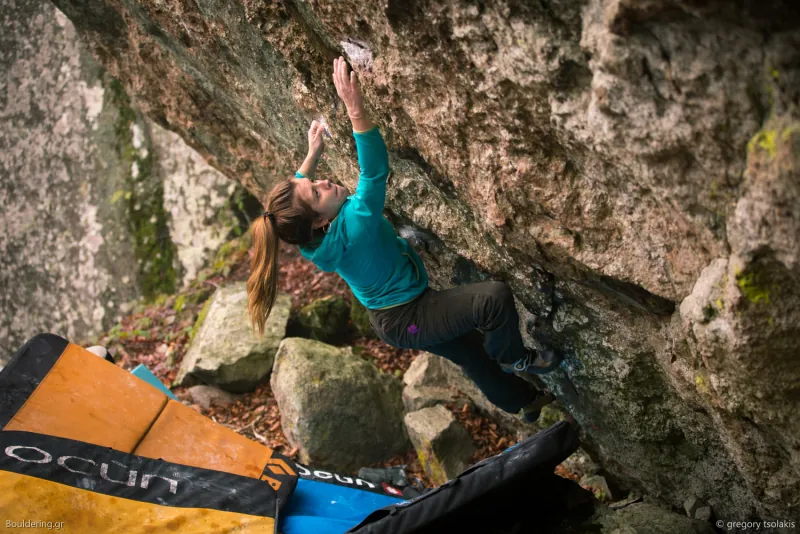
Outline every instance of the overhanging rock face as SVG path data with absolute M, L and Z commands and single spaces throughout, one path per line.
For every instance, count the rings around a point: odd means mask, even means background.
M 705 499 L 722 518 L 797 516 L 800 503 L 796 385 L 800 368 L 796 347 L 800 286 L 797 188 L 800 15 L 791 1 L 706 2 L 609 0 L 475 3 L 432 1 L 189 2 L 144 0 L 55 0 L 85 36 L 99 59 L 134 93 L 152 119 L 177 132 L 229 176 L 261 195 L 300 162 L 309 119 L 323 114 L 332 129 L 323 172 L 353 189 L 358 174 L 349 126 L 330 79 L 331 58 L 344 54 L 359 73 L 369 106 L 387 138 L 393 170 L 387 213 L 422 253 L 437 288 L 492 277 L 508 280 L 523 307 L 539 317 L 540 327 L 571 355 L 567 366 L 546 379 L 585 430 L 585 442 L 614 477 L 678 507 L 691 495 Z M 706 316 L 677 311 L 704 270 L 722 258 L 729 277 L 719 279 L 725 302 Z

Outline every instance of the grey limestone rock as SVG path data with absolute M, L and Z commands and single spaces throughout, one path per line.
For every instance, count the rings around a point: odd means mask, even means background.
M 260 340 L 253 330 L 246 312 L 247 294 L 244 281 L 219 288 L 206 304 L 195 326 L 196 334 L 182 362 L 175 382 L 184 386 L 199 383 L 214 385 L 226 391 L 238 393 L 252 390 L 271 373 L 275 355 L 285 334 L 291 303 L 289 295 L 279 295 L 265 326 L 264 335 Z
M 231 394 L 213 386 L 199 385 L 188 388 L 188 392 L 193 402 L 203 408 L 207 409 L 213 406 L 223 407 L 227 407 L 235 402 L 237 397 Z
M 435 484 L 442 484 L 448 480 L 454 478 L 468 466 L 469 459 L 476 450 L 472 439 L 464 428 L 455 419 L 452 413 L 443 406 L 438 405 L 406 414 L 405 421 L 410 439 L 416 450 L 422 466 Z
M 301 462 L 344 472 L 355 472 L 361 467 L 379 462 L 406 451 L 409 444 L 403 421 L 400 380 L 381 372 L 377 367 L 353 354 L 351 348 L 341 349 L 317 341 L 300 338 L 286 338 L 281 344 L 276 357 L 270 383 L 281 413 L 281 426 L 289 442 L 298 449 Z
M 30 336 L 50 331 L 81 345 L 119 321 L 135 300 L 174 290 L 178 282 L 186 284 L 237 224 L 230 204 L 245 188 L 213 168 L 177 135 L 165 130 L 142 115 L 119 83 L 107 74 L 86 49 L 70 20 L 49 2 L 14 0 L 4 2 L 0 14 L 3 26 L 0 42 L 0 221 L 0 309 L 0 362 L 19 348 Z

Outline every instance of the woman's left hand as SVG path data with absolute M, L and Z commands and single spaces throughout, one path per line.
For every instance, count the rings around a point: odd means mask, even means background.
M 309 156 L 313 156 L 315 158 L 319 158 L 324 150 L 324 140 L 323 136 L 324 132 L 324 126 L 318 121 L 314 119 L 311 124 L 308 134 L 309 152 Z

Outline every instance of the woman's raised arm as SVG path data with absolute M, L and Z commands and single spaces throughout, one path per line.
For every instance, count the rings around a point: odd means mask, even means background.
M 296 177 L 301 178 L 308 178 L 313 181 L 314 179 L 317 166 L 324 150 L 324 141 L 323 137 L 324 127 L 318 120 L 313 120 L 308 133 L 308 143 L 309 147 L 307 155 L 303 163 L 296 173 Z
M 386 197 L 386 183 L 389 173 L 388 153 L 382 136 L 369 117 L 363 102 L 363 96 L 355 72 L 348 72 L 348 64 L 340 57 L 334 61 L 333 77 L 337 92 L 344 103 L 353 127 L 358 155 L 359 164 L 361 171 L 355 197 L 361 201 L 355 206 L 354 214 L 367 217 L 381 217 Z
M 363 97 L 357 77 L 354 71 L 348 71 L 348 66 L 342 57 L 334 60 L 333 76 L 333 80 L 339 96 L 345 105 L 352 125 L 355 132 L 364 132 L 371 129 L 375 126 L 370 119 L 363 102 Z

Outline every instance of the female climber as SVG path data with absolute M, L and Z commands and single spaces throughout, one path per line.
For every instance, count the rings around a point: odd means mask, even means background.
M 542 374 L 554 369 L 560 362 L 560 356 L 550 350 L 539 353 L 524 346 L 519 330 L 519 321 L 511 291 L 504 282 L 488 281 L 440 291 L 431 289 L 423 262 L 383 215 L 389 166 L 387 150 L 380 132 L 368 116 L 356 75 L 341 57 L 333 61 L 333 81 L 352 124 L 361 172 L 355 194 L 327 180 L 314 181 L 316 165 L 324 149 L 323 126 L 314 120 L 308 133 L 309 153 L 295 176 L 276 185 L 269 193 L 264 214 L 253 222 L 250 228 L 254 250 L 247 287 L 248 309 L 253 327 L 261 335 L 277 294 L 279 239 L 298 246 L 303 256 L 325 272 L 335 271 L 347 282 L 356 298 L 367 308 L 372 328 L 383 341 L 395 347 L 421 349 L 456 362 L 496 406 L 510 413 L 523 412 L 523 418 L 531 423 L 538 418 L 542 407 L 554 399 L 549 391 L 538 391 L 514 372 Z

